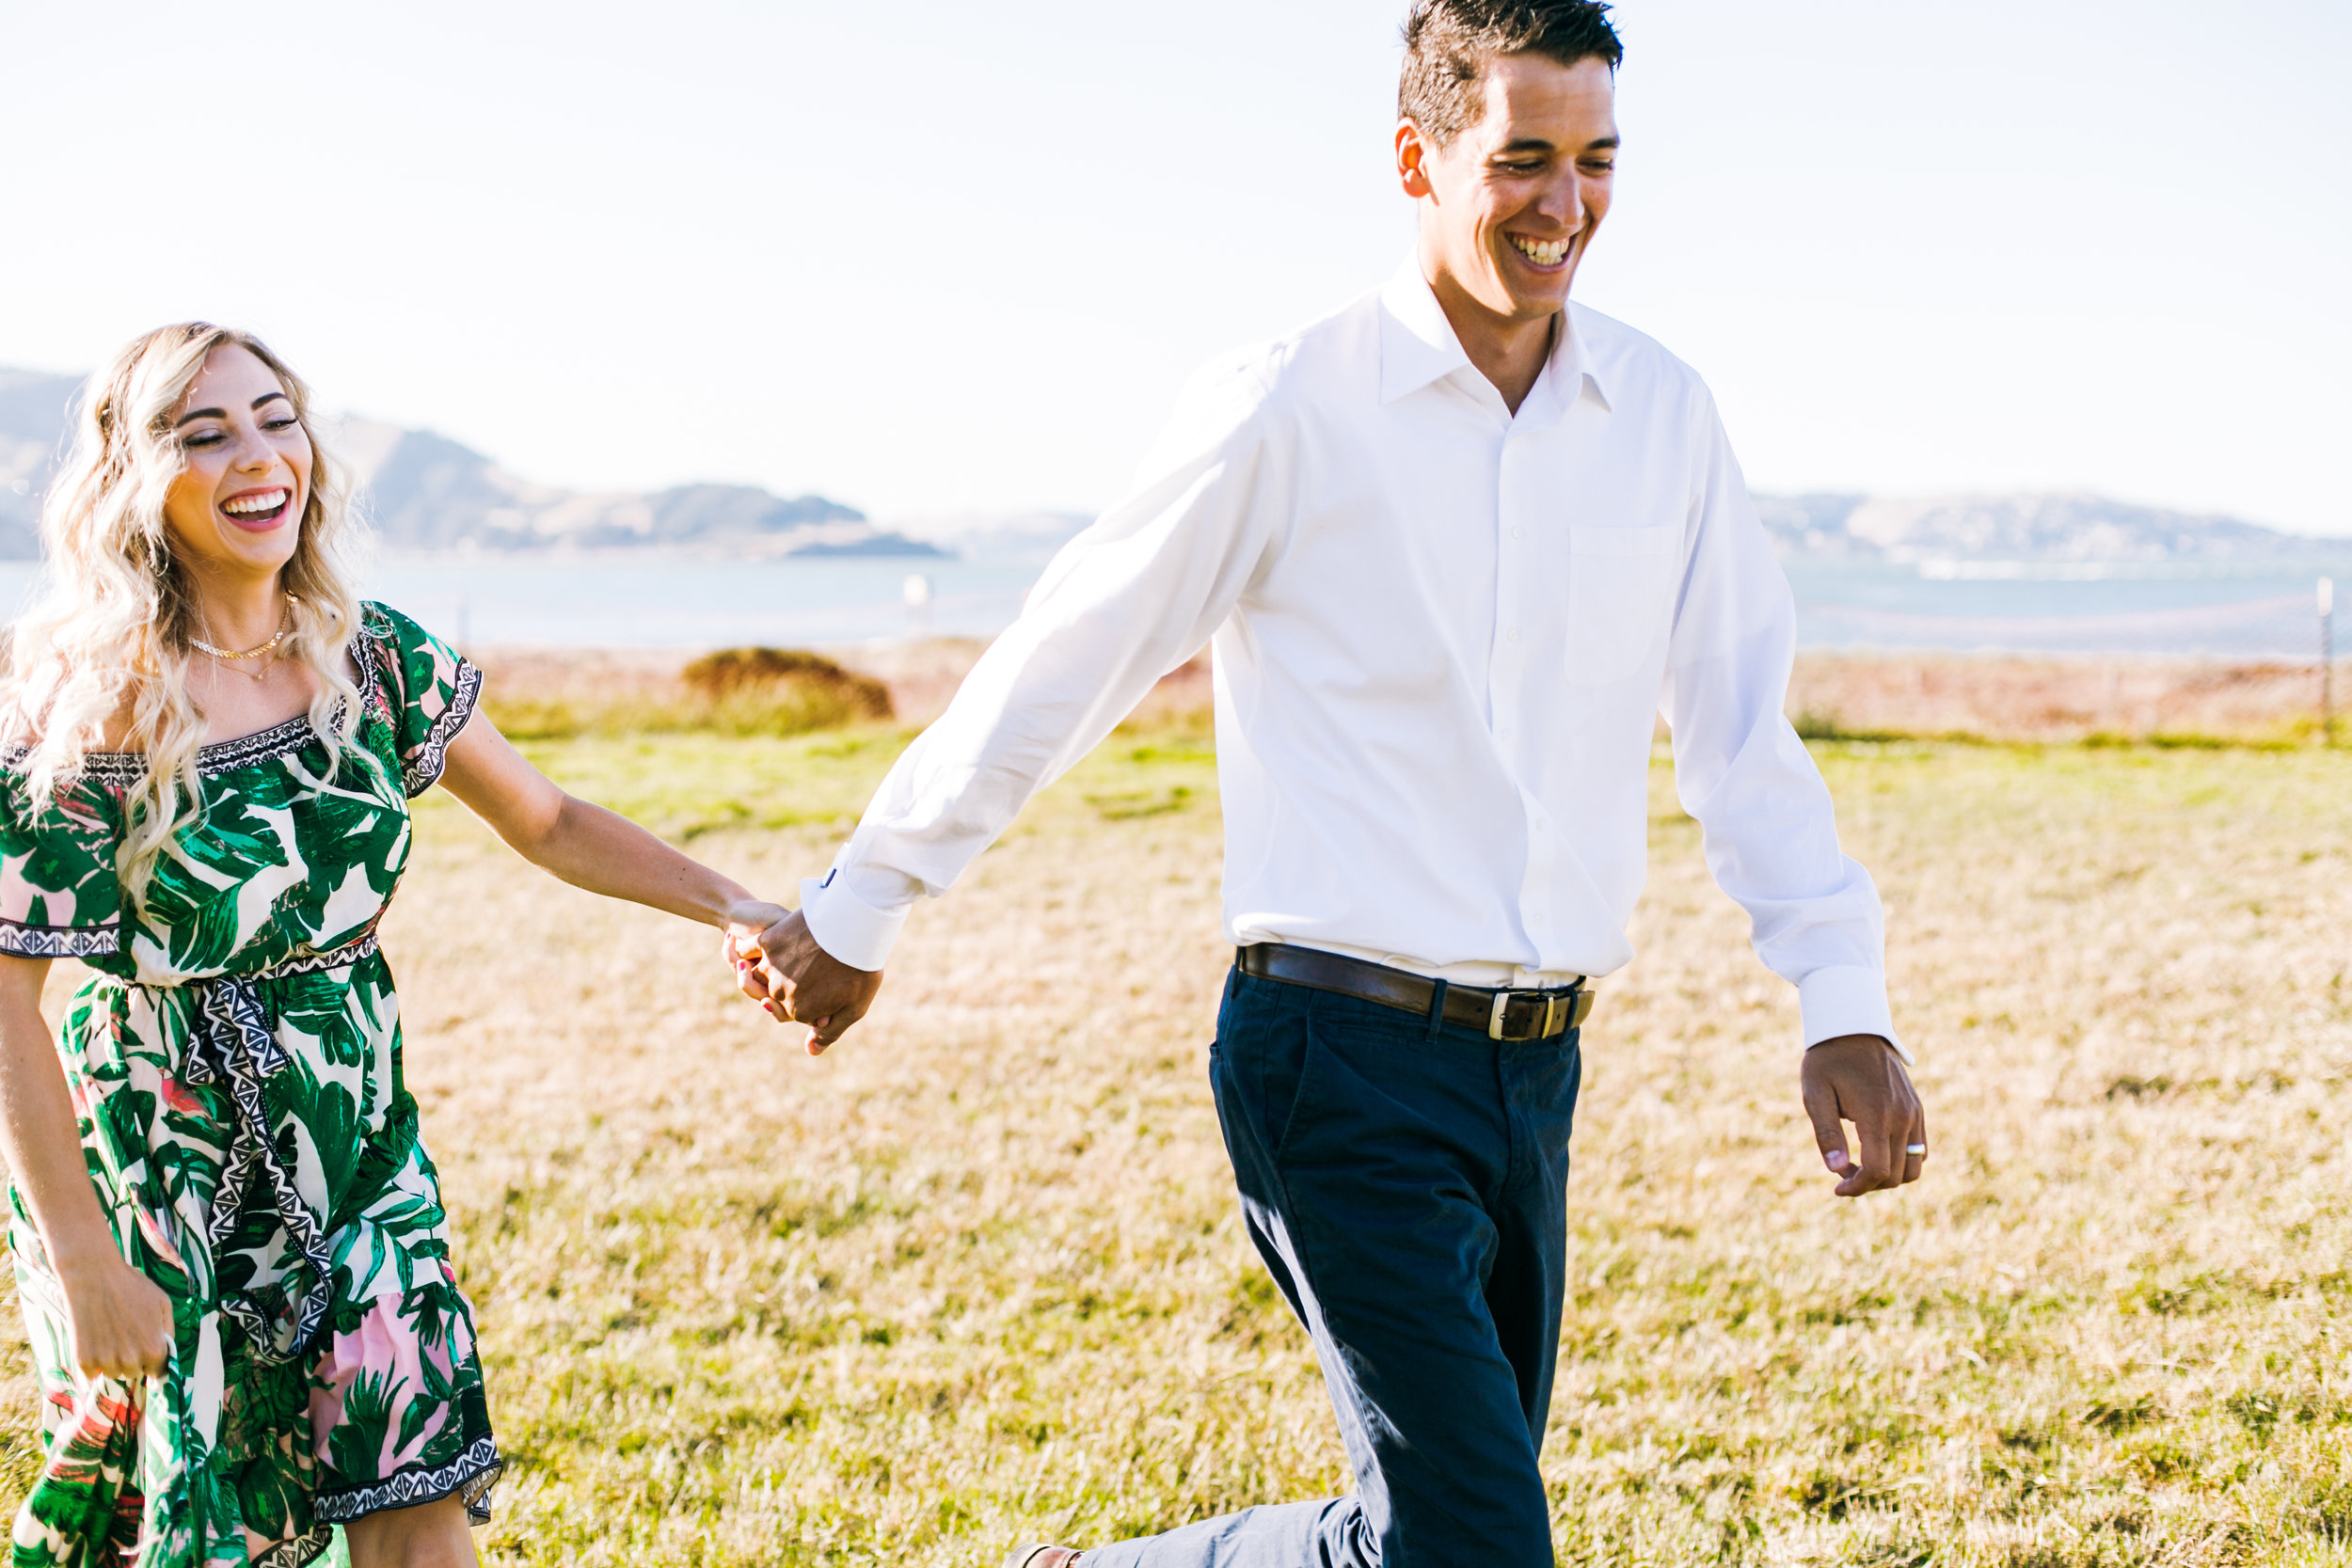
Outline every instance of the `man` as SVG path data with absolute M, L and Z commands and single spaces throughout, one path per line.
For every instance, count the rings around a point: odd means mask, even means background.
M 1722 886 L 1747 908 L 1763 961 L 1797 985 L 1804 1022 L 1803 1100 L 1841 1196 L 1917 1178 L 1926 1132 L 1888 1015 L 1880 909 L 1867 876 L 1839 852 L 1827 790 L 1780 710 L 1792 655 L 1793 608 L 1703 384 L 1652 341 L 1566 299 L 1611 198 L 1618 41 L 1600 5 L 1576 0 L 1418 0 L 1406 24 L 1395 168 L 1420 213 L 1417 254 L 1386 288 L 1281 341 L 1229 358 L 1198 377 L 1130 494 L 1063 551 L 943 717 L 900 758 L 829 875 L 769 934 L 745 989 L 828 1046 L 866 1010 L 908 907 L 948 887 L 1037 791 L 1094 746 L 1162 674 L 1211 641 L 1227 848 L 1226 919 L 1238 948 L 1211 1053 L 1211 1079 L 1252 1241 L 1315 1342 L 1358 1483 L 1346 1498 L 1267 1507 L 1084 1553 L 1085 1568 L 1549 1565 L 1549 1509 L 1538 1467 L 1563 1303 L 1566 1154 L 1590 980 L 1629 961 L 1625 925 L 1643 882 L 1652 718 L 1670 721 L 1678 786 Z M 1026 1547 L 1022 1568 L 1069 1568 L 1070 1547 Z

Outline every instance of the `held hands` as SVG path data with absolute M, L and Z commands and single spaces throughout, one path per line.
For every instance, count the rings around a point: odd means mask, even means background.
M 171 1297 L 108 1246 L 76 1268 L 59 1266 L 74 1366 L 85 1378 L 104 1377 L 130 1384 L 166 1370 L 176 1338 Z
M 812 1029 L 805 1047 L 810 1055 L 819 1055 L 866 1013 L 880 989 L 882 973 L 857 970 L 836 960 L 815 942 L 800 913 L 760 905 L 775 917 L 761 927 L 730 915 L 723 947 L 741 991 L 779 1021 L 804 1023 Z
M 1927 1140 L 1925 1114 L 1902 1060 L 1886 1041 L 1875 1036 L 1852 1035 L 1823 1041 L 1805 1051 L 1801 1077 L 1801 1095 L 1827 1168 L 1839 1179 L 1835 1195 L 1850 1198 L 1918 1180 L 1922 1172 Z M 1858 1162 L 1851 1149 L 1842 1126 L 1852 1122 L 1861 1149 Z

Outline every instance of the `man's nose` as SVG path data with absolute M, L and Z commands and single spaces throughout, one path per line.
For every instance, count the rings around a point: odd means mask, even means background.
M 1547 191 L 1541 209 L 1543 216 L 1557 222 L 1571 232 L 1581 228 L 1584 217 L 1583 182 L 1579 173 L 1571 168 Z

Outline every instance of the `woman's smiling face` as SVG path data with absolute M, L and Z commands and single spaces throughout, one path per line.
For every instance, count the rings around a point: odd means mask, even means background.
M 240 576 L 274 575 L 294 553 L 314 463 L 311 443 L 284 388 L 267 365 L 241 346 L 225 345 L 211 352 L 187 395 L 173 432 L 183 452 L 183 466 L 167 495 L 164 511 L 173 550 L 193 565 Z

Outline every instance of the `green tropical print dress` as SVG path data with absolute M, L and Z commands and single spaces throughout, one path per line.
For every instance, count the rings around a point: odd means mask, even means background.
M 407 800 L 433 784 L 479 693 L 480 673 L 405 616 L 370 603 L 353 646 L 364 712 L 350 752 L 319 738 L 305 717 L 199 752 L 206 803 L 135 903 L 123 897 L 116 870 L 126 791 L 145 768 L 137 753 L 95 754 L 46 810 L 33 812 L 20 749 L 0 759 L 0 952 L 82 960 L 96 971 L 73 998 L 57 1039 L 90 1175 L 125 1257 L 173 1298 L 177 1345 L 167 1372 L 134 1385 L 79 1378 L 72 1363 L 62 1293 L 21 1196 L 11 1191 L 10 1246 L 41 1386 L 46 1463 L 13 1528 L 14 1565 L 302 1565 L 330 1547 L 334 1526 L 375 1511 L 458 1496 L 480 1522 L 499 1470 L 469 1305 L 456 1284 L 438 1184 L 404 1078 L 396 992 L 374 931 L 402 877 L 411 843 Z

